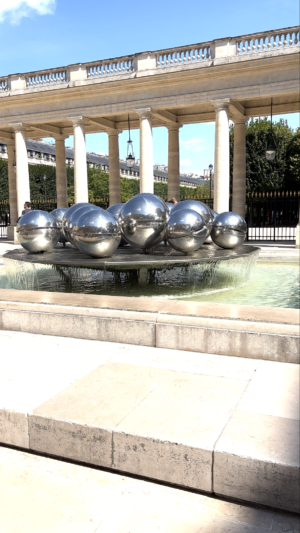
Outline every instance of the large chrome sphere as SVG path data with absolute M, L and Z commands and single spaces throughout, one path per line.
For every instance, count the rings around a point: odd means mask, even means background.
M 194 251 L 201 247 L 205 240 L 207 231 L 203 218 L 198 212 L 190 209 L 182 209 L 175 212 L 172 212 L 168 223 L 166 236 L 169 243 L 173 248 L 181 252 L 189 253 Z
M 213 242 L 210 234 L 206 239 L 204 243 L 205 244 L 212 244 Z M 214 222 L 215 219 L 218 215 L 219 214 L 215 211 L 211 209 L 210 209 L 212 216 Z
M 245 221 L 241 216 L 236 213 L 232 212 L 225 212 L 218 215 L 214 220 L 212 229 L 211 234 L 212 239 L 215 244 L 223 248 L 228 249 L 234 248 L 240 245 L 244 242 L 246 235 L 247 229 L 247 225 Z
M 163 200 L 154 194 L 146 193 L 141 193 L 129 200 L 123 207 L 120 214 L 119 220 L 124 238 L 128 242 L 133 246 L 144 249 L 150 248 L 158 244 L 164 239 L 167 223 L 169 216 L 168 210 Z
M 172 214 L 182 209 L 190 209 L 195 211 L 199 213 L 202 217 L 204 221 L 206 228 L 206 238 L 209 236 L 211 231 L 213 220 L 212 214 L 210 208 L 206 204 L 199 201 L 193 200 L 186 200 L 178 203 L 173 209 Z
M 26 250 L 32 253 L 46 252 L 52 250 L 58 242 L 60 237 L 60 229 L 55 219 L 50 213 L 40 210 L 33 210 L 23 215 L 20 219 L 17 225 L 17 232 L 19 235 L 19 242 Z
M 73 237 L 76 245 L 80 251 L 93 257 L 110 257 L 119 245 L 121 238 L 121 231 L 118 223 L 114 217 L 111 214 L 99 207 L 82 214 L 78 219 L 75 227 L 73 231 Z
M 66 212 L 63 217 L 62 224 L 62 229 L 65 236 L 68 241 L 69 241 L 68 229 L 69 219 L 73 213 L 75 211 L 80 208 L 84 206 L 91 205 L 88 203 L 77 203 L 70 207 Z
M 67 233 L 69 237 L 69 240 L 72 245 L 76 247 L 76 244 L 74 238 L 74 229 L 76 225 L 78 219 L 84 214 L 92 210 L 98 209 L 100 208 L 92 204 L 86 204 L 73 211 L 67 222 Z
M 125 204 L 123 203 L 118 203 L 108 207 L 106 211 L 113 215 L 116 220 L 118 220 L 120 213 L 122 209 Z M 123 246 L 128 244 L 127 242 L 122 235 L 121 239 L 120 246 Z
M 166 201 L 168 202 L 165 202 L 166 205 L 169 211 L 170 214 L 171 212 L 175 206 L 176 204 Z
M 68 208 L 57 208 L 51 212 L 51 214 L 55 219 L 57 223 L 57 224 L 60 228 L 60 235 L 59 242 L 61 243 L 65 243 L 68 241 L 67 240 L 64 233 L 62 229 L 62 221 L 65 214 L 68 210 Z

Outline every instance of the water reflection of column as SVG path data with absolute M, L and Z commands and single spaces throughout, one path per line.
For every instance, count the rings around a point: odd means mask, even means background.
M 153 167 L 153 145 L 152 130 L 151 109 L 148 108 L 136 110 L 140 118 L 140 193 L 154 193 Z
M 87 169 L 86 150 L 85 133 L 84 122 L 83 117 L 77 117 L 73 118 L 70 118 L 73 124 L 74 140 L 74 190 L 75 204 L 81 202 L 88 202 L 88 192 Z
M 15 144 L 14 139 L 6 141 L 7 145 L 8 167 L 8 179 L 9 195 L 10 217 L 10 227 L 12 231 L 12 239 L 13 237 L 13 227 L 16 226 L 16 222 L 18 217 L 17 196 L 16 179 L 16 174 L 14 166 Z
M 57 208 L 64 208 L 68 207 L 68 202 L 67 179 L 66 165 L 65 148 L 65 137 L 55 137 L 55 142 L 56 164 L 56 181 L 57 203 Z
M 115 132 L 111 132 L 107 135 L 109 135 L 109 204 L 110 206 L 121 202 L 121 192 L 120 175 L 119 152 L 119 144 L 118 131 Z
M 234 143 L 233 166 L 233 185 L 232 206 L 232 210 L 245 218 L 246 187 L 246 126 L 247 118 L 242 118 L 240 119 L 235 119 L 234 134 Z
M 179 143 L 179 128 L 181 127 L 179 124 L 176 124 L 168 126 L 168 199 L 175 198 L 178 202 L 180 199 L 180 176 Z
M 230 99 L 224 99 L 222 100 L 216 100 L 212 101 L 216 111 L 215 134 L 215 147 L 214 170 L 214 210 L 219 213 L 225 212 L 229 211 L 229 105 Z
M 17 208 L 18 216 L 21 216 L 24 208 L 24 204 L 26 201 L 30 202 L 30 190 L 29 179 L 28 160 L 27 156 L 26 135 L 26 130 L 22 124 L 17 124 L 13 126 L 15 130 L 15 140 L 16 162 L 16 180 L 17 202 Z

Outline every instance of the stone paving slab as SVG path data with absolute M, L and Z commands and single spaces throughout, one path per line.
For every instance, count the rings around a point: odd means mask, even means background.
M 45 453 L 118 470 L 212 493 L 292 511 L 300 510 L 297 492 L 299 485 L 299 446 L 297 442 L 298 420 L 296 415 L 299 404 L 298 365 L 262 361 L 128 345 L 25 334 L 6 331 L 0 331 L 0 397 L 0 441 Z M 276 404 L 276 392 L 279 388 L 280 399 Z
M 170 533 L 265 533 L 300 533 L 299 517 L 293 515 L 248 507 L 185 491 L 102 471 L 0 447 L 0 533 L 45 533 L 51 531 L 58 533 L 151 533 L 159 532 Z

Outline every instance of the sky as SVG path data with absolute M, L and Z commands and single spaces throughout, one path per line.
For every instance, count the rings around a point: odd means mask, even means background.
M 144 2 L 133 0 L 126 2 L 118 0 L 107 2 L 96 0 L 13 0 L 0 0 L 0 76 L 49 68 L 142 52 L 229 37 L 292 26 L 299 24 L 299 0 L 254 0 L 247 2 L 216 0 L 209 2 L 191 0 L 187 3 L 172 0 Z M 180 130 L 180 164 L 182 172 L 196 172 L 202 174 L 214 160 L 214 123 L 184 125 Z M 167 131 L 165 127 L 153 128 L 154 164 L 167 164 Z M 86 135 L 87 151 L 108 153 L 108 139 L 106 133 Z M 299 114 L 290 114 L 275 117 L 286 119 L 292 128 L 300 127 Z M 125 130 L 120 136 L 120 157 L 126 158 L 127 134 Z M 139 159 L 139 131 L 132 131 L 135 155 Z M 66 145 L 73 146 L 73 138 L 66 139 Z

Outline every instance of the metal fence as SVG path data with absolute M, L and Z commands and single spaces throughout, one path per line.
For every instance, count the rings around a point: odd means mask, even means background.
M 300 191 L 293 192 L 285 191 L 275 191 L 264 193 L 247 195 L 246 202 L 246 219 L 248 227 L 248 240 L 265 241 L 293 241 L 296 237 L 295 233 L 296 227 L 299 221 L 299 213 Z
M 246 200 L 246 219 L 248 228 L 247 241 L 291 241 L 295 240 L 295 233 L 296 227 L 299 221 L 299 215 L 300 191 L 293 192 L 283 191 L 275 191 L 273 192 L 248 194 Z M 9 203 L 0 201 L 0 238 L 6 236 L 9 223 Z M 50 212 L 57 207 L 56 199 L 49 199 L 45 200 L 33 200 L 31 203 L 32 209 L 40 209 Z M 204 202 L 213 210 L 213 198 L 208 196 L 191 195 L 180 198 L 183 200 L 192 199 Z M 109 197 L 98 198 L 90 198 L 90 202 L 95 205 L 106 209 L 109 205 Z M 122 202 L 126 202 L 129 198 L 122 197 Z M 69 207 L 75 202 L 69 202 Z M 168 197 L 162 198 L 166 201 Z

